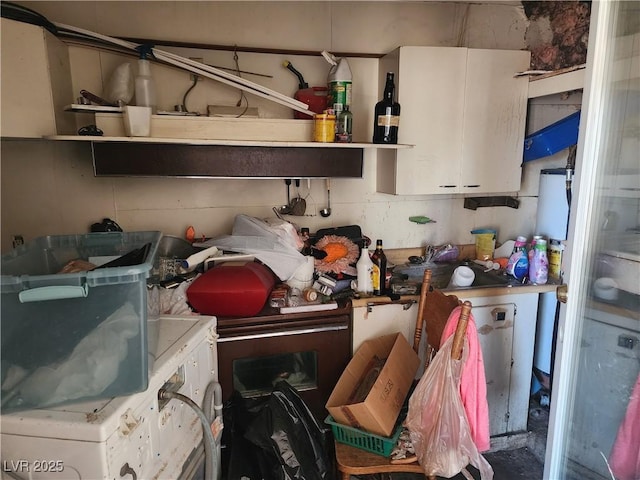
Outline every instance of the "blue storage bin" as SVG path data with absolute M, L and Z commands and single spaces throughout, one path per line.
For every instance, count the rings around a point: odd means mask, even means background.
M 552 155 L 577 143 L 580 118 L 580 111 L 578 111 L 526 137 L 524 143 L 524 162 L 526 162 Z
M 0 345 L 2 400 L 0 408 L 1 413 L 126 395 L 145 390 L 148 384 L 147 311 L 147 279 L 152 268 L 162 234 L 158 232 L 105 232 L 77 235 L 40 237 L 2 256 L 0 284 L 1 300 Z M 59 273 L 71 260 L 84 260 L 103 267 L 75 273 Z

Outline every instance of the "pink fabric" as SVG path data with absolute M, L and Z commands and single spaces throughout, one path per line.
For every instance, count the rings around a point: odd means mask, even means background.
M 640 376 L 639 376 L 634 387 L 627 409 L 626 414 L 619 428 L 616 439 L 613 446 L 610 458 L 610 467 L 617 480 L 640 480 Z
M 468 357 L 461 374 L 460 393 L 469 424 L 472 438 L 479 452 L 487 451 L 490 447 L 489 414 L 486 391 L 486 382 L 483 358 L 473 315 L 470 315 L 466 336 L 468 348 Z M 454 333 L 461 313 L 461 307 L 457 307 L 451 312 L 442 335 L 441 344 Z

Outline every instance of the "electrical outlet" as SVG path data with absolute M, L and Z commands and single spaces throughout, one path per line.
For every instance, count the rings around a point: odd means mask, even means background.
M 204 61 L 202 57 L 189 57 L 189 59 L 197 62 L 204 63 Z M 193 73 L 191 73 L 190 77 L 192 81 L 196 81 L 199 77 L 199 76 Z
M 184 385 L 185 381 L 185 376 L 184 365 L 181 365 L 175 373 L 166 381 L 162 387 L 162 390 L 173 392 L 178 392 L 180 388 Z M 160 411 L 163 409 L 170 400 L 170 399 L 159 398 L 158 402 L 158 406 Z
M 21 235 L 17 235 L 19 234 L 15 235 L 12 235 L 12 242 L 13 248 L 15 248 L 20 245 L 23 245 L 24 243 L 24 237 Z

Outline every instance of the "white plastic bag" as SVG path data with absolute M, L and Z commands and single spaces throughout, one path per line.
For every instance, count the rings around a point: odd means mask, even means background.
M 482 480 L 493 480 L 493 469 L 479 452 L 472 438 L 459 390 L 461 371 L 468 354 L 468 346 L 466 342 L 461 360 L 451 359 L 453 336 L 450 336 L 441 347 L 420 380 L 409 400 L 408 412 L 405 424 L 409 431 L 418 461 L 424 469 L 426 475 L 435 475 L 449 478 L 461 472 L 469 480 L 474 480 L 465 467 L 470 464 L 476 467 L 480 472 Z
M 134 90 L 134 80 L 130 63 L 126 62 L 116 68 L 108 81 L 105 96 L 106 99 L 114 104 L 121 106 L 128 105 L 133 96 Z
M 117 379 L 121 367 L 128 368 L 123 362 L 129 353 L 128 340 L 139 334 L 140 319 L 131 303 L 127 302 L 112 314 L 80 341 L 66 360 L 58 364 L 53 364 L 37 368 L 19 387 L 21 395 L 29 404 L 43 406 L 64 402 L 71 400 L 99 395 Z
M 194 245 L 202 247 L 215 246 L 222 250 L 228 250 L 243 253 L 253 254 L 256 258 L 265 264 L 283 281 L 289 280 L 307 260 L 299 251 L 299 237 L 289 222 L 272 222 L 271 224 L 256 218 L 240 214 L 235 217 L 232 234 L 211 239 Z

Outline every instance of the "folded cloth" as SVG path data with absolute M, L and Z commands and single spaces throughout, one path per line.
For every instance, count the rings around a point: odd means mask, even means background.
M 479 452 L 487 451 L 490 447 L 489 414 L 486 391 L 486 382 L 483 358 L 476 327 L 473 315 L 471 313 L 466 332 L 466 339 L 469 349 L 468 358 L 461 373 L 460 390 L 461 397 L 471 432 L 472 438 Z M 456 307 L 449 316 L 442 335 L 441 344 L 454 333 L 461 313 L 461 307 Z
M 625 416 L 619 428 L 616 439 L 614 443 L 610 457 L 610 467 L 617 480 L 636 480 L 640 479 L 640 375 L 639 375 L 632 392 Z

